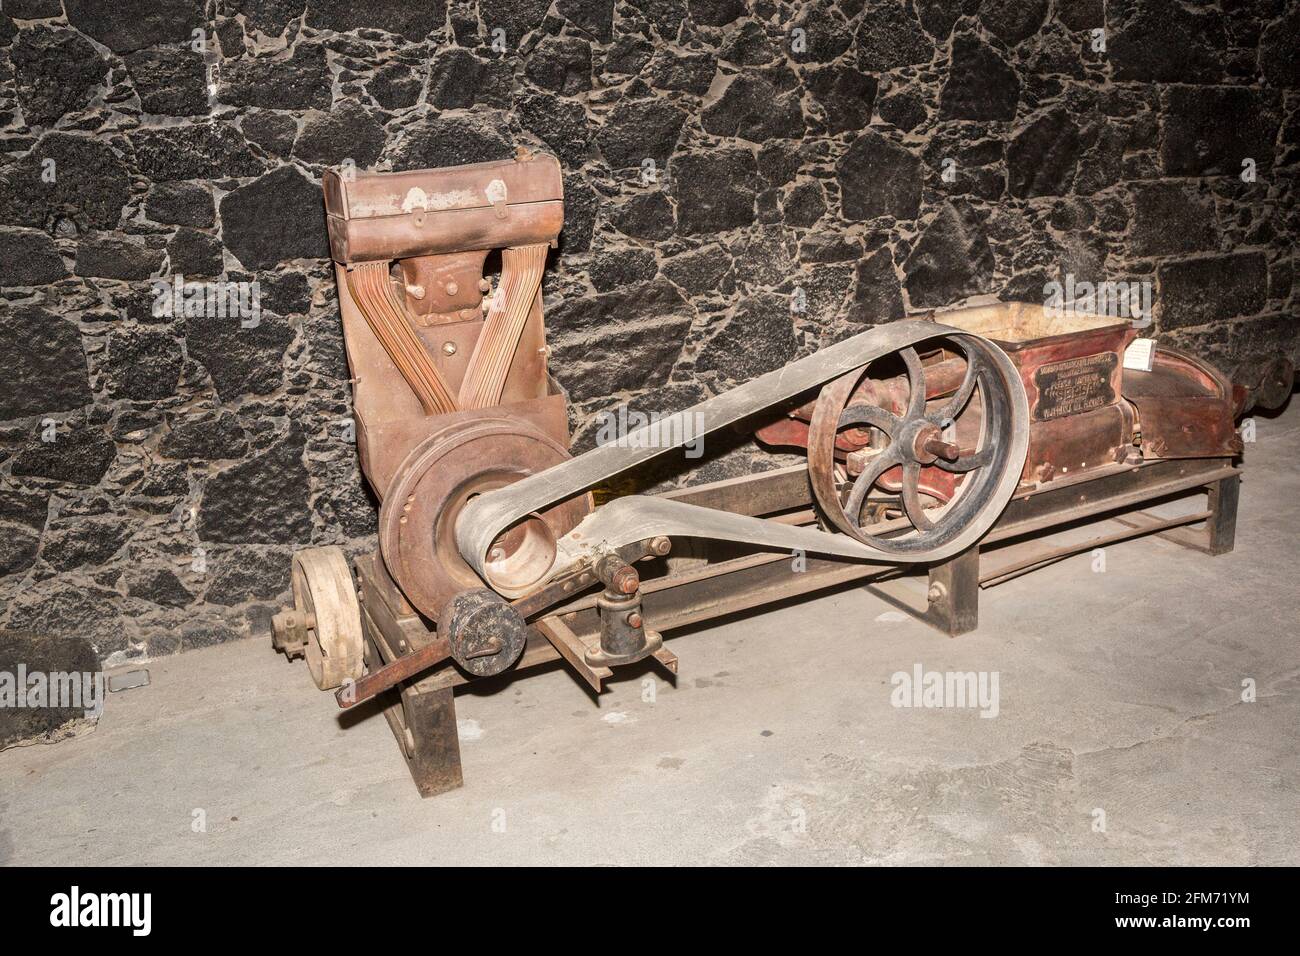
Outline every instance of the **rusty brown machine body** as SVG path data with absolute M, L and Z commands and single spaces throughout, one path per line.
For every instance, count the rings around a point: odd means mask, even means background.
M 678 662 L 662 632 L 833 587 L 862 583 L 951 636 L 976 627 L 978 590 L 1099 544 L 1155 532 L 1215 554 L 1232 548 L 1241 443 L 1233 425 L 1245 397 L 1205 362 L 1171 350 L 1157 350 L 1150 372 L 1125 370 L 1122 355 L 1135 334 L 1124 321 L 1088 316 L 1052 316 L 1037 306 L 1003 304 L 884 324 L 575 457 L 569 454 L 565 397 L 548 372 L 540 278 L 563 221 L 561 171 L 553 156 L 523 154 L 516 160 L 413 172 L 325 176 L 325 200 L 354 397 L 361 468 L 381 502 L 378 552 L 347 560 L 338 548 L 306 549 L 293 559 L 294 605 L 274 617 L 274 643 L 291 657 L 304 656 L 319 687 L 334 689 L 343 708 L 378 697 L 422 795 L 438 793 L 462 782 L 453 688 L 464 683 L 563 659 L 596 693 L 619 666 L 649 659 L 675 675 Z M 595 508 L 591 493 L 655 458 L 741 426 L 769 445 L 806 448 L 807 464 L 647 496 L 626 495 Z M 1143 502 L 1204 493 L 1206 506 L 1168 518 L 1142 511 Z M 1052 527 L 1104 519 L 1106 526 L 1082 543 L 1044 542 Z

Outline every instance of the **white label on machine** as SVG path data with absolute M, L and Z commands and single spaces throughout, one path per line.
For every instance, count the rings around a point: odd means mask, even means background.
M 1150 338 L 1136 338 L 1127 348 L 1124 355 L 1123 366 L 1126 369 L 1146 371 L 1151 371 L 1154 352 L 1155 340 Z

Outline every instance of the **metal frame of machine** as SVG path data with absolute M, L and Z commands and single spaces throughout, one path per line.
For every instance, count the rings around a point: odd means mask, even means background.
M 590 490 L 683 443 L 635 440 L 570 457 L 564 396 L 547 371 L 540 282 L 545 256 L 564 222 L 559 164 L 550 156 L 523 154 L 515 160 L 441 170 L 325 177 L 326 206 L 354 392 L 361 467 L 381 500 L 379 551 L 355 559 L 355 582 L 341 549 L 307 549 L 294 557 L 294 605 L 274 617 L 274 645 L 291 657 L 306 656 L 313 678 L 346 708 L 378 696 L 421 794 L 439 793 L 462 783 L 453 687 L 468 681 L 562 660 L 597 693 L 616 667 L 648 659 L 676 674 L 677 658 L 663 643 L 662 632 L 852 582 L 865 585 L 951 637 L 977 626 L 979 590 L 1078 552 L 1144 534 L 1158 534 L 1214 555 L 1232 549 L 1240 471 L 1235 421 L 1246 395 L 1205 362 L 1161 349 L 1148 372 L 1123 370 L 1123 352 L 1135 334 L 1125 322 L 1091 316 L 1063 317 L 1013 302 L 873 328 L 689 409 L 708 433 L 745 423 L 767 444 L 807 449 L 807 464 L 595 506 Z M 1171 519 L 1142 510 L 1148 502 L 1206 492 L 1206 507 Z M 1110 527 L 1066 545 L 1042 542 L 1052 528 L 1105 518 Z M 488 254 L 502 249 L 498 286 L 483 277 Z M 681 557 L 684 543 L 702 540 L 691 556 Z M 807 553 L 794 570 L 791 551 Z

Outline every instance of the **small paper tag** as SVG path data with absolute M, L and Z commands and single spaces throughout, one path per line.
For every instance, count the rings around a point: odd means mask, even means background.
M 1125 369 L 1148 371 L 1152 368 L 1155 340 L 1150 338 L 1136 338 L 1127 348 L 1124 355 L 1123 365 Z

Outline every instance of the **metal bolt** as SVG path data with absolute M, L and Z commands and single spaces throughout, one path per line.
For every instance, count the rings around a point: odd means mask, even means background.
M 454 342 L 448 341 L 443 344 L 442 349 L 443 353 L 449 356 L 456 354 L 457 350 L 457 346 Z
M 615 572 L 611 579 L 612 589 L 622 594 L 633 594 L 639 589 L 639 576 L 635 569 L 628 565 L 624 565 Z
M 491 283 L 489 279 L 485 278 L 481 278 L 478 283 L 478 288 L 480 292 L 487 293 L 491 288 Z
M 671 549 L 671 542 L 669 538 L 664 536 L 656 536 L 650 543 L 651 550 L 656 554 L 662 556 L 668 554 Z
M 595 567 L 595 574 L 605 585 L 609 592 L 628 595 L 636 593 L 640 585 L 639 576 L 635 568 L 625 563 L 617 553 L 610 552 L 599 559 Z
M 626 621 L 628 625 L 634 628 L 641 628 L 643 621 L 641 614 L 635 611 L 631 611 L 626 617 Z
M 407 293 L 413 298 L 419 300 L 424 298 L 426 294 L 426 290 L 422 285 L 416 284 L 410 284 L 406 286 Z
M 449 296 L 454 296 L 459 292 L 459 287 L 457 283 L 453 281 L 448 281 L 445 286 L 446 294 Z
M 489 561 L 500 561 L 506 556 L 502 548 L 497 547 L 492 549 L 489 553 Z
M 928 601 L 933 602 L 942 600 L 947 594 L 947 588 L 941 582 L 934 582 L 930 584 L 927 594 Z

